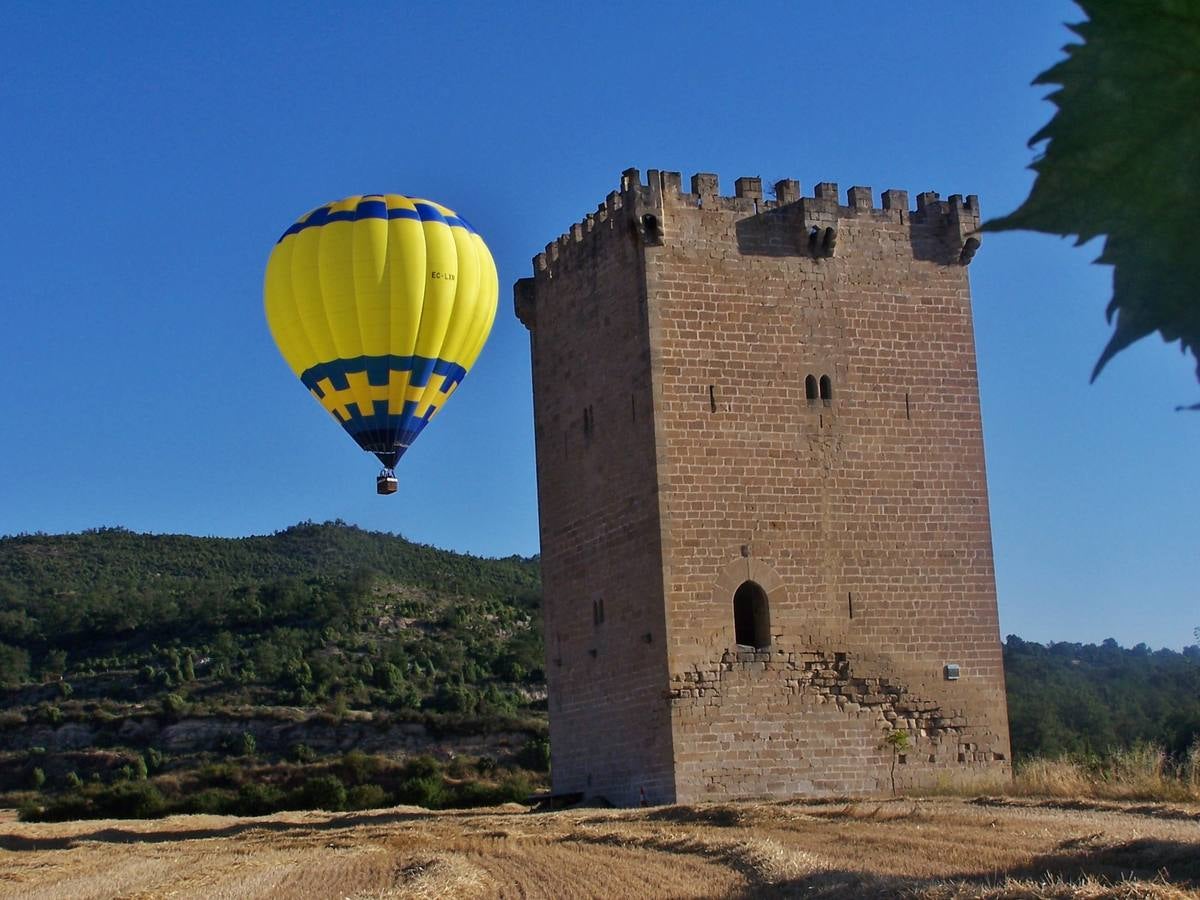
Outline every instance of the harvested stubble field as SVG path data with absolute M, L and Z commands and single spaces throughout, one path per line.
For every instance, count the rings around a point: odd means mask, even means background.
M 490 810 L 432 812 L 409 807 L 354 813 L 293 812 L 255 818 L 180 816 L 154 821 L 84 821 L 60 824 L 20 824 L 11 813 L 0 819 L 0 896 L 30 898 L 172 897 L 245 898 L 502 897 L 506 898 L 827 897 L 1200 897 L 1200 806 L 1028 799 L 940 798 L 704 805 L 627 810 L 583 809 L 536 814 L 516 805 Z

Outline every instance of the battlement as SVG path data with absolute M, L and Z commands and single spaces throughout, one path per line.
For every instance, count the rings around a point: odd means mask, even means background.
M 735 178 L 733 195 L 721 195 L 718 175 L 710 173 L 693 174 L 686 192 L 681 173 L 649 169 L 644 182 L 638 169 L 630 168 L 621 173 L 619 189 L 610 193 L 594 212 L 572 226 L 533 258 L 534 278 L 587 256 L 590 243 L 602 234 L 625 236 L 631 233 L 648 246 L 656 246 L 669 239 L 670 217 L 686 211 L 733 213 L 737 220 L 763 217 L 762 225 L 788 228 L 803 235 L 793 243 L 817 257 L 834 256 L 839 219 L 867 217 L 884 222 L 919 225 L 934 229 L 946 241 L 948 259 L 968 264 L 979 246 L 980 214 L 978 196 L 955 194 L 944 200 L 935 191 L 917 193 L 915 209 L 910 207 L 908 191 L 893 189 L 884 190 L 876 207 L 872 187 L 854 185 L 846 191 L 844 204 L 839 201 L 839 185 L 831 182 L 816 183 L 811 196 L 804 196 L 799 180 L 781 179 L 765 190 L 761 177 Z

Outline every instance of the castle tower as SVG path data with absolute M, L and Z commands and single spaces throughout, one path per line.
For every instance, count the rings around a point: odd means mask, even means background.
M 738 178 L 733 197 L 721 196 L 716 175 L 695 175 L 684 193 L 679 173 L 629 170 L 600 207 L 534 258 L 534 275 L 515 284 L 516 313 L 531 332 L 553 783 L 555 792 L 601 796 L 621 805 L 725 798 L 863 793 L 890 790 L 890 732 L 905 730 L 911 745 L 895 766 L 898 787 L 982 783 L 1009 777 L 1008 737 L 967 267 L 979 243 L 977 198 L 921 193 L 912 212 L 905 191 L 887 190 L 876 209 L 870 188 L 852 187 L 841 205 L 836 184 L 822 183 L 806 198 L 795 181 L 780 181 L 766 200 L 759 178 Z

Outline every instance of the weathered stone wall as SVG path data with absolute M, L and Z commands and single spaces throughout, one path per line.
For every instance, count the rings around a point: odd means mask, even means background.
M 613 194 L 585 237 L 578 225 L 573 240 L 552 245 L 538 263 L 535 278 L 517 283 L 517 311 L 531 331 L 535 400 L 535 420 L 553 788 L 558 793 L 580 792 L 624 804 L 637 803 L 643 791 L 652 803 L 674 800 L 669 709 L 664 701 L 668 677 L 651 400 L 650 357 L 639 247 Z
M 764 200 L 759 179 L 738 179 L 735 197 L 720 197 L 716 176 L 696 176 L 685 194 L 678 174 L 650 171 L 647 186 L 632 169 L 602 209 L 535 258 L 535 280 L 525 290 L 524 319 L 533 328 L 542 516 L 547 615 L 560 624 L 576 577 L 595 595 L 624 590 L 604 573 L 628 560 L 560 523 L 558 504 L 545 488 L 610 464 L 602 454 L 573 469 L 544 430 L 548 411 L 612 401 L 611 372 L 598 360 L 647 349 L 652 431 L 634 417 L 612 424 L 627 476 L 620 485 L 637 516 L 607 520 L 618 529 L 637 529 L 655 553 L 636 552 L 639 564 L 659 566 L 657 596 L 647 570 L 637 603 L 665 610 L 667 639 L 664 667 L 643 669 L 668 710 L 675 798 L 868 792 L 890 782 L 891 751 L 880 746 L 886 732 L 904 727 L 915 743 L 898 770 L 897 783 L 978 782 L 1008 775 L 1008 743 L 967 271 L 979 218 L 976 199 L 921 194 L 914 213 L 904 192 L 887 191 L 878 210 L 868 188 L 852 188 L 841 206 L 835 185 L 818 185 L 815 197 L 802 198 L 797 182 L 779 182 L 775 200 Z M 550 683 L 552 740 L 563 694 L 606 724 L 570 755 L 593 760 L 628 742 L 630 724 L 579 667 Z M 769 611 L 769 647 L 748 659 L 735 643 L 733 596 L 746 580 L 762 586 Z M 555 359 L 540 347 L 550 329 L 563 329 L 586 308 L 598 320 L 634 309 L 645 319 L 624 319 L 628 333 L 592 324 L 587 334 L 604 352 L 569 352 Z M 808 376 L 832 389 L 827 398 L 807 396 Z M 627 653 L 633 632 L 611 630 Z M 558 560 L 568 555 L 580 563 L 572 577 Z M 548 656 L 559 639 L 547 621 Z M 960 679 L 945 679 L 948 664 L 960 666 Z

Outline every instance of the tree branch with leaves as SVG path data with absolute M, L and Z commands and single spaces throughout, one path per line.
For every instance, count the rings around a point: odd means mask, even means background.
M 1200 209 L 1200 0 L 1077 0 L 1088 20 L 1068 26 L 1082 41 L 1065 46 L 1066 58 L 1038 76 L 1033 83 L 1058 86 L 1047 98 L 1058 108 L 1050 122 L 1030 139 L 1031 147 L 1045 142 L 1044 151 L 1031 166 L 1038 175 L 1026 201 L 1011 214 L 984 224 L 984 231 L 1019 229 L 1074 236 L 1080 244 L 1102 235 L 1106 240 L 1097 262 L 1113 265 L 1113 292 L 1106 314 L 1115 327 L 1093 370 L 1092 380 L 1117 353 L 1155 331 L 1194 356 L 1200 379 L 1200 249 L 1193 238 Z

